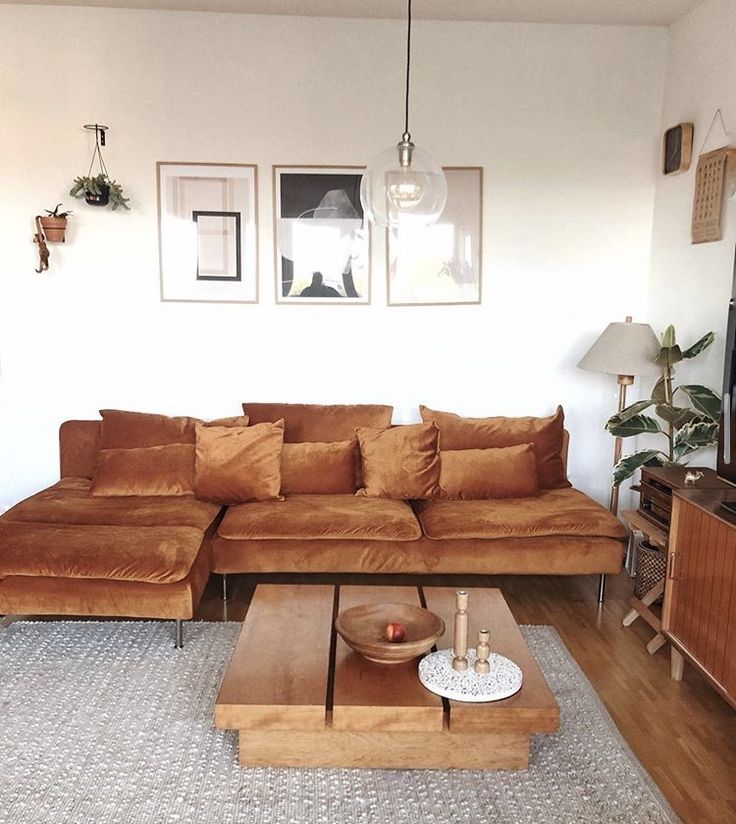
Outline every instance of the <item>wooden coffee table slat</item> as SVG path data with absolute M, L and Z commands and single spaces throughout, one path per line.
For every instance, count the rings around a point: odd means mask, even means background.
M 492 705 L 445 702 L 419 685 L 415 661 L 405 666 L 383 666 L 369 663 L 336 640 L 332 696 L 328 696 L 334 588 L 330 586 L 266 586 L 258 586 L 215 705 L 216 726 L 240 731 L 240 764 L 258 766 L 510 769 L 528 767 L 530 734 L 557 730 L 559 722 L 558 708 L 499 591 L 470 589 L 471 631 L 476 635 L 482 623 L 491 631 L 491 647 L 521 665 L 525 681 L 518 695 Z M 419 592 L 414 588 L 340 587 L 341 610 L 358 603 L 403 601 L 417 602 Z M 424 591 L 428 607 L 442 616 L 447 625 L 447 633 L 437 646 L 451 646 L 455 590 L 428 587 Z
M 426 690 L 418 680 L 416 660 L 398 665 L 371 665 L 355 652 L 338 636 L 336 653 L 332 726 L 334 730 L 415 731 L 441 730 L 443 726 L 443 707 L 441 698 Z M 339 612 L 361 604 L 393 602 L 421 606 L 416 587 L 345 586 L 339 589 Z
M 215 725 L 223 729 L 312 730 L 325 729 L 325 703 L 327 690 L 334 590 L 333 586 L 289 585 L 259 585 L 252 600 L 230 664 L 225 674 L 215 706 Z
M 489 629 L 491 649 L 515 662 L 522 670 L 524 677 L 522 688 L 515 696 L 499 701 L 474 705 L 450 700 L 450 730 L 454 732 L 520 732 L 553 733 L 559 729 L 559 708 L 537 664 L 529 651 L 518 627 L 500 591 L 496 589 L 470 588 L 469 593 L 469 646 L 475 646 L 479 629 Z M 446 622 L 446 633 L 437 643 L 438 648 L 453 647 L 453 617 L 455 609 L 455 591 L 444 588 L 427 588 L 423 589 L 427 607 L 441 617 Z
M 525 769 L 529 762 L 529 736 L 525 734 L 502 733 L 498 734 L 453 734 L 447 731 L 425 732 L 374 732 L 340 731 L 326 729 L 318 733 L 302 731 L 289 732 L 256 730 L 240 733 L 239 763 L 244 766 L 318 767 L 337 767 L 401 769 Z

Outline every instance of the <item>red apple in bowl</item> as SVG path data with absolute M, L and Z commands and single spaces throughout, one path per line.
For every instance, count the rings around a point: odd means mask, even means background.
M 406 628 L 403 624 L 396 622 L 391 622 L 386 625 L 384 633 L 386 639 L 392 643 L 400 643 L 404 641 L 406 636 Z

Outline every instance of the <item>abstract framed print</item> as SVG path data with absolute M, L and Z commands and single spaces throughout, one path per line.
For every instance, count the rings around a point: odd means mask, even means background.
M 388 304 L 393 306 L 477 304 L 481 302 L 482 269 L 482 197 L 483 167 L 445 167 L 448 189 L 447 202 L 443 213 L 436 223 L 428 226 L 409 221 L 395 229 L 387 230 L 387 247 Z
M 276 293 L 278 303 L 370 304 L 370 254 L 369 231 L 360 200 L 360 189 L 363 167 L 301 166 L 273 166 Z
M 258 303 L 257 170 L 255 164 L 221 164 L 158 162 L 157 166 L 161 301 Z

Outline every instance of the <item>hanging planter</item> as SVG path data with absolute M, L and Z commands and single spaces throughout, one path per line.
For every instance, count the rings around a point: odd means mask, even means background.
M 103 207 L 109 204 L 113 210 L 123 206 L 127 211 L 129 199 L 124 196 L 122 186 L 110 178 L 101 151 L 101 146 L 105 146 L 105 131 L 109 127 L 97 124 L 92 125 L 85 125 L 85 129 L 95 130 L 95 145 L 87 175 L 75 177 L 70 193 L 71 197 L 84 198 L 86 203 L 90 205 Z M 92 174 L 96 159 L 98 164 L 98 174 Z

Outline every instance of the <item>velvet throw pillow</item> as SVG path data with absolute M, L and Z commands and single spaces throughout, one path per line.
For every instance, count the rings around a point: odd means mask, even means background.
M 440 450 L 440 485 L 443 498 L 465 500 L 533 497 L 539 491 L 535 451 L 531 443 L 516 446 L 501 448 L 454 450 Z
M 125 449 L 103 449 L 99 451 L 95 474 L 90 490 L 91 496 L 172 496 L 191 495 L 193 490 L 194 448 L 193 444 L 168 444 L 159 446 Z
M 170 417 L 165 415 L 118 410 L 102 409 L 100 413 L 102 420 L 100 431 L 100 449 L 125 448 L 137 448 L 182 443 L 195 444 L 195 427 L 197 423 L 204 423 L 198 419 L 187 416 Z M 212 421 L 210 425 L 235 426 L 248 426 L 248 416 L 235 416 Z
M 283 418 L 285 427 L 284 443 L 319 442 L 337 442 L 353 439 L 357 427 L 382 428 L 389 428 L 394 407 L 375 404 L 337 404 L 331 405 L 288 403 L 242 403 L 243 410 L 250 418 L 251 424 L 276 421 Z
M 281 479 L 281 457 L 284 427 L 283 420 L 273 423 L 265 423 L 247 427 L 234 427 L 197 424 L 195 429 L 196 439 L 194 469 L 194 493 L 198 498 L 224 504 L 232 504 L 250 501 L 267 501 L 282 500 L 280 495 Z
M 358 495 L 399 499 L 424 499 L 436 497 L 440 494 L 440 463 L 438 449 L 439 429 L 432 423 L 399 426 L 389 429 L 377 429 L 359 428 L 356 432 L 360 446 L 364 487 L 357 491 Z
M 281 494 L 353 494 L 357 488 L 356 478 L 359 456 L 357 440 L 349 440 L 325 443 L 315 442 L 293 443 L 284 443 L 281 455 Z
M 436 423 L 440 431 L 440 448 L 444 451 L 498 448 L 532 443 L 535 449 L 539 488 L 556 488 L 569 487 L 562 457 L 564 433 L 564 411 L 559 405 L 554 415 L 547 417 L 509 417 L 467 418 L 451 413 L 436 411 L 420 405 L 422 420 Z

